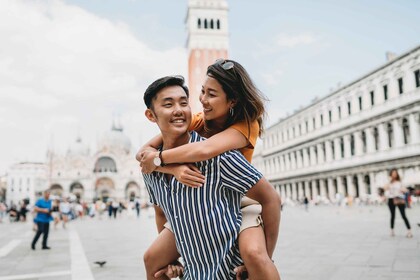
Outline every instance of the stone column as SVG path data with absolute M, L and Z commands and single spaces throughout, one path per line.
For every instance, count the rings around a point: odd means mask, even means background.
M 287 198 L 291 199 L 292 197 L 291 184 L 286 184 L 285 186 L 286 190 L 286 194 Z
M 402 119 L 400 118 L 396 119 L 395 118 L 392 122 L 393 132 L 394 136 L 395 148 L 398 148 L 403 146 L 404 144 L 404 139 L 402 125 Z
M 315 148 L 314 146 L 310 146 L 309 150 L 310 152 L 310 162 L 311 166 L 315 166 L 316 164 Z
M 420 115 L 417 111 L 416 113 L 413 113 L 408 116 L 409 127 L 411 142 L 410 144 L 416 144 L 420 142 L 420 130 L 419 123 Z
M 337 179 L 337 184 L 338 194 L 339 192 L 342 196 L 343 198 L 345 195 L 345 191 L 343 183 L 344 177 L 342 176 L 338 176 Z
M 320 190 L 321 194 L 320 192 L 321 197 L 325 198 L 329 198 L 327 196 L 327 190 L 325 182 L 325 179 L 320 179 L 319 182 L 320 186 Z
M 318 194 L 319 195 L 317 187 L 317 180 L 312 180 L 312 191 L 314 198 L 317 198 Z
M 335 149 L 334 147 L 335 153 L 335 160 L 337 160 L 341 159 L 341 150 L 340 143 L 340 139 L 339 137 L 334 139 L 334 145 Z
M 323 145 L 321 144 L 317 144 L 318 156 L 318 164 L 323 164 L 325 160 L 324 158 L 324 154 Z
M 309 165 L 309 161 L 310 163 L 308 153 L 308 148 L 303 148 L 303 161 L 304 167 L 308 167 Z
M 346 134 L 348 135 L 344 135 L 344 154 L 345 158 L 350 158 L 351 156 L 351 150 L 350 135 Z
M 363 174 L 357 174 L 357 179 L 359 190 L 359 196 L 361 199 L 365 199 L 366 197 L 366 185 L 364 181 L 364 177 Z
M 379 150 L 383 151 L 389 149 L 388 141 L 388 137 L 386 129 L 384 123 L 380 123 L 378 126 L 379 142 Z
M 296 151 L 297 155 L 297 168 L 299 168 L 299 169 L 303 167 L 303 161 L 301 153 L 301 150 L 297 150 L 299 151 Z
M 348 190 L 348 194 L 352 197 L 355 197 L 356 192 L 355 191 L 355 187 L 353 183 L 353 176 L 349 175 L 347 175 L 346 178 Z
M 304 185 L 303 187 L 304 183 L 302 182 L 298 182 L 298 198 L 301 199 L 304 197 Z
M 362 135 L 361 131 L 357 131 L 354 133 L 355 149 L 355 155 L 357 156 L 361 156 L 363 153 L 363 146 Z
M 365 129 L 366 141 L 367 149 L 367 153 L 371 153 L 375 152 L 375 146 L 374 131 L 373 132 L 374 128 L 372 127 L 370 127 Z
M 309 185 L 309 181 L 304 181 L 305 193 L 305 195 L 309 200 L 312 199 L 311 195 L 309 194 L 311 194 Z
M 295 182 L 291 183 L 291 189 L 292 195 L 292 199 L 296 201 L 298 197 L 297 190 L 297 184 L 298 183 Z
M 332 151 L 332 144 L 330 140 L 328 140 L 325 142 L 326 156 L 326 162 L 331 162 L 333 158 Z
M 329 201 L 334 201 L 335 197 L 334 187 L 333 178 L 329 177 L 327 180 L 328 197 L 331 200 Z
M 286 190 L 286 185 L 279 185 L 281 193 L 281 197 L 284 203 L 284 201 L 285 201 L 287 197 Z

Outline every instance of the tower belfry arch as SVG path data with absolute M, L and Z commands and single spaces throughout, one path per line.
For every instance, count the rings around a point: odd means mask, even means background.
M 202 84 L 205 78 L 207 67 L 219 58 L 228 58 L 229 41 L 228 22 L 228 5 L 226 0 L 189 0 L 188 5 L 188 10 L 186 18 L 186 24 L 188 32 L 187 42 L 188 56 L 188 84 L 190 92 L 190 104 L 193 112 L 201 111 L 202 107 L 198 98 L 201 91 Z

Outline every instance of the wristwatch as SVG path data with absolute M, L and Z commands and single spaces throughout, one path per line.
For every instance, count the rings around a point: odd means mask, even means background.
M 162 156 L 162 150 L 160 150 L 158 154 L 156 154 L 155 158 L 153 160 L 154 165 L 157 167 L 157 166 L 161 166 L 162 167 L 166 165 L 163 163 Z

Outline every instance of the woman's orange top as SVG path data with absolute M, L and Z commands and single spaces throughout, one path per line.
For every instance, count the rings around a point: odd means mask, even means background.
M 229 126 L 232 128 L 240 132 L 247 139 L 250 144 L 248 146 L 238 149 L 244 156 L 251 163 L 253 154 L 257 139 L 259 135 L 259 125 L 257 121 L 252 121 L 249 127 L 246 121 L 242 121 Z M 188 130 L 193 131 L 191 130 L 197 131 L 201 130 L 204 126 L 205 123 L 202 112 L 192 115 L 192 120 Z

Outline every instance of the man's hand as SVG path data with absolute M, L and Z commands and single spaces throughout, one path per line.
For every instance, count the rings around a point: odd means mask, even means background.
M 158 278 L 164 275 L 165 275 L 170 278 L 175 278 L 183 276 L 183 273 L 184 269 L 181 264 L 177 263 L 178 264 L 171 264 L 155 273 L 153 277 Z

